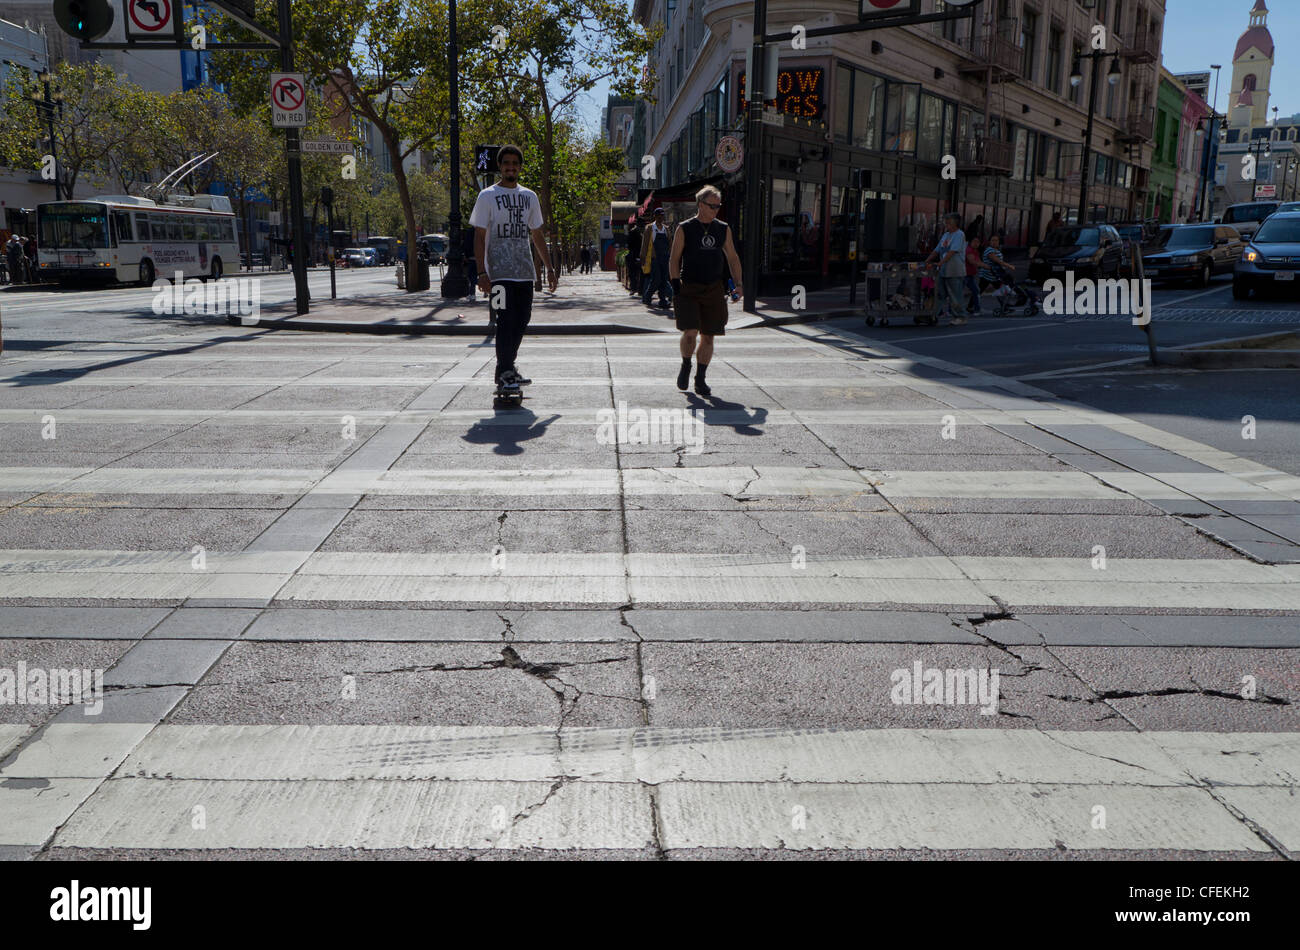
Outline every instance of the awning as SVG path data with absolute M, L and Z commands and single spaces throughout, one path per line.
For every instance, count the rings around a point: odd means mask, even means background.
M 694 201 L 696 193 L 707 184 L 717 186 L 726 179 L 722 173 L 708 177 L 688 180 L 674 185 L 661 188 L 638 190 L 638 199 L 644 196 L 637 209 L 637 215 L 647 216 L 654 206 L 669 202 Z

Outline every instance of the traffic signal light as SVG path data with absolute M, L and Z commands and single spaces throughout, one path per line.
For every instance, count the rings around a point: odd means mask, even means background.
M 110 0 L 54 0 L 54 13 L 57 23 L 64 32 L 82 41 L 92 41 L 106 34 L 113 24 L 114 14 Z

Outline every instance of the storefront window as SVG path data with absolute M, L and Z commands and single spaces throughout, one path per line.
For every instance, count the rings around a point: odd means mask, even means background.
M 919 94 L 919 84 L 890 83 L 888 89 L 884 143 L 883 150 L 889 152 L 914 153 L 916 148 L 917 114 Z
M 818 183 L 806 182 L 800 183 L 787 179 L 774 179 L 772 186 L 771 216 L 769 234 L 769 266 L 772 272 L 821 270 L 823 232 L 822 209 L 823 186 Z
M 920 133 L 917 154 L 918 159 L 929 162 L 939 162 L 943 153 L 943 101 L 937 97 L 929 94 L 924 94 L 921 98 Z
M 850 139 L 851 101 L 852 94 L 853 72 L 849 67 L 841 65 L 837 68 L 834 101 L 833 129 L 836 142 L 847 143 Z
M 882 123 L 884 110 L 884 96 L 886 83 L 884 79 L 859 71 L 855 77 L 853 104 L 853 121 L 852 144 L 860 148 L 875 150 L 880 148 Z
M 1027 164 L 1028 130 L 1022 127 L 1015 127 L 1014 132 L 1014 154 L 1012 176 L 1013 180 L 1027 180 Z
M 955 155 L 955 145 L 957 118 L 957 106 L 952 103 L 945 103 L 944 112 L 943 155 Z
M 1058 171 L 1058 151 L 1059 141 L 1053 138 L 1044 136 L 1040 140 L 1040 154 L 1041 158 L 1039 172 L 1042 177 L 1050 179 L 1060 178 Z

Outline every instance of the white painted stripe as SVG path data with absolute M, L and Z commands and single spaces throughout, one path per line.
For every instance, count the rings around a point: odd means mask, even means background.
M 209 554 L 205 571 L 195 571 L 187 558 L 172 552 L 141 552 L 20 550 L 0 552 L 0 598 L 176 599 L 190 597 L 280 598 L 290 601 L 361 602 L 575 603 L 617 605 L 629 602 L 715 605 L 722 603 L 946 604 L 992 606 L 995 596 L 1013 606 L 1151 607 L 1300 610 L 1300 564 L 1262 565 L 1243 559 L 1110 559 L 1105 570 L 1093 569 L 1090 551 L 1077 558 L 983 557 L 811 558 L 798 567 L 788 558 L 749 555 L 572 553 L 504 553 L 496 561 L 490 553 L 273 552 Z
M 53 415 L 59 424 L 191 424 L 210 421 L 217 424 L 300 425 L 313 423 L 338 425 L 344 413 L 362 424 L 395 422 L 514 427 L 530 425 L 528 415 L 492 414 L 490 409 L 420 410 L 372 410 L 339 407 L 335 409 L 295 409 L 291 408 L 210 410 L 178 409 L 70 409 L 0 409 L 0 423 L 41 423 L 42 416 Z M 1030 412 L 1014 412 L 997 409 L 873 409 L 866 407 L 830 410 L 746 409 L 703 409 L 697 414 L 706 426 L 733 427 L 740 425 L 759 428 L 772 425 L 934 426 L 936 436 L 949 415 L 959 425 L 1011 425 L 1023 423 L 1050 426 L 1106 424 L 1104 420 L 1087 411 L 1045 410 Z M 545 410 L 549 425 L 597 426 L 597 408 Z M 682 406 L 654 406 L 647 404 L 636 408 L 680 410 Z M 537 399 L 539 412 L 544 400 Z
M 84 722 L 69 723 L 55 722 L 48 725 L 38 739 L 21 750 L 12 763 L 0 771 L 0 778 L 103 778 L 115 771 L 130 752 L 154 727 L 154 723 L 100 723 L 90 716 L 85 716 L 78 703 L 78 716 L 84 718 Z
M 32 727 L 22 724 L 15 724 L 1 723 L 0 728 L 0 760 L 4 759 L 12 749 L 16 747 L 30 731 Z
M 217 848 L 352 847 L 377 848 L 643 848 L 654 837 L 653 812 L 663 847 L 1022 849 L 1052 847 L 1268 851 L 1268 846 L 1204 787 L 1293 848 L 1300 828 L 1294 806 L 1300 739 L 1296 734 L 1079 732 L 1000 729 L 836 730 L 694 728 L 563 729 L 508 727 L 234 725 L 158 725 L 59 831 L 53 845 L 70 847 Z M 56 826 L 36 815 L 31 830 L 22 825 L 11 837 L 37 843 Z M 1096 805 L 1106 808 L 1106 828 L 1093 827 Z M 203 807 L 205 828 L 194 828 L 195 806 Z
M 82 386 L 132 388 L 136 387 L 193 388 L 225 387 L 302 388 L 423 388 L 432 381 L 447 382 L 447 378 L 421 379 L 414 375 L 402 377 L 382 377 L 302 376 L 291 378 L 222 376 L 218 377 L 175 376 L 167 377 L 135 377 L 92 372 L 65 380 L 52 380 L 47 384 L 58 388 Z M 896 373 L 864 374 L 859 375 L 802 379 L 787 376 L 770 378 L 754 377 L 732 380 L 737 385 L 761 387 L 765 389 L 816 388 L 865 390 L 875 388 L 948 389 L 942 384 L 935 381 L 914 379 Z M 548 377 L 536 379 L 542 392 L 551 387 L 608 389 L 612 383 L 609 377 Z M 612 382 L 618 386 L 658 387 L 666 391 L 671 381 L 666 375 L 651 377 L 615 377 Z M 453 379 L 457 384 L 490 390 L 496 385 L 490 375 Z M 0 389 L 30 389 L 30 382 L 9 381 L 0 376 Z M 715 370 L 713 378 L 720 378 Z
M 1239 477 L 1220 473 L 1161 473 L 1012 470 L 888 471 L 762 466 L 705 466 L 685 468 L 573 469 L 429 469 L 313 471 L 278 469 L 37 468 L 0 466 L 0 491 L 75 494 L 269 494 L 484 495 L 611 495 L 620 493 L 630 496 L 659 495 L 832 496 L 878 493 L 887 497 L 1117 500 L 1129 495 L 1144 499 L 1195 498 L 1225 501 L 1246 500 L 1300 501 L 1300 477 L 1249 475 Z
M 0 845 L 19 845 L 36 846 L 43 845 L 50 837 L 91 794 L 102 779 L 79 779 L 57 778 L 45 783 L 15 783 L 9 786 L 0 780 Z
M 662 846 L 667 849 L 713 847 L 810 849 L 1054 849 L 1058 842 L 1073 850 L 1170 848 L 1174 849 L 1268 851 L 1268 846 L 1230 815 L 1204 790 L 1039 785 L 1000 787 L 957 785 L 724 785 L 713 783 L 670 783 L 658 789 Z M 1098 803 L 1107 809 L 1106 829 L 1092 829 L 1090 816 Z
M 478 726 L 328 725 L 163 725 L 157 726 L 123 763 L 119 775 L 152 778 L 235 780 L 308 780 L 414 779 L 423 780 L 542 781 L 565 775 L 584 780 L 657 783 L 679 781 L 923 784 L 928 782 L 982 784 L 1029 783 L 1176 786 L 1210 782 L 1223 786 L 1295 786 L 1300 779 L 1300 734 L 1258 733 L 1079 731 L 979 728 L 944 729 L 620 728 L 566 728 L 559 744 L 554 729 Z M 881 695 L 892 687 L 882 675 Z
M 68 847 L 220 848 L 294 847 L 419 848 L 545 848 L 550 849 L 645 848 L 653 842 L 653 830 L 648 788 L 612 783 L 571 783 L 552 791 L 552 783 L 398 782 L 228 782 L 110 779 L 60 830 L 52 845 Z M 197 805 L 204 809 L 204 827 L 195 830 L 192 816 Z

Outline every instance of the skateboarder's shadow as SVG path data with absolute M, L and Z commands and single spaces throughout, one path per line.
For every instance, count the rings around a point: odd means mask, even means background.
M 557 413 L 544 420 L 527 409 L 513 408 L 496 412 L 493 420 L 504 420 L 505 424 L 483 421 L 474 424 L 462 438 L 469 443 L 481 445 L 494 445 L 493 454 L 508 455 L 518 455 L 524 452 L 523 442 L 539 438 L 545 435 L 548 426 L 561 417 Z
M 689 408 L 707 425 L 722 426 L 729 426 L 738 434 L 755 436 L 764 434 L 761 430 L 753 427 L 765 423 L 768 415 L 767 409 L 759 407 L 751 410 L 745 405 L 724 400 L 716 396 L 702 397 L 693 393 L 686 393 Z M 739 419 L 735 416 L 741 414 Z

